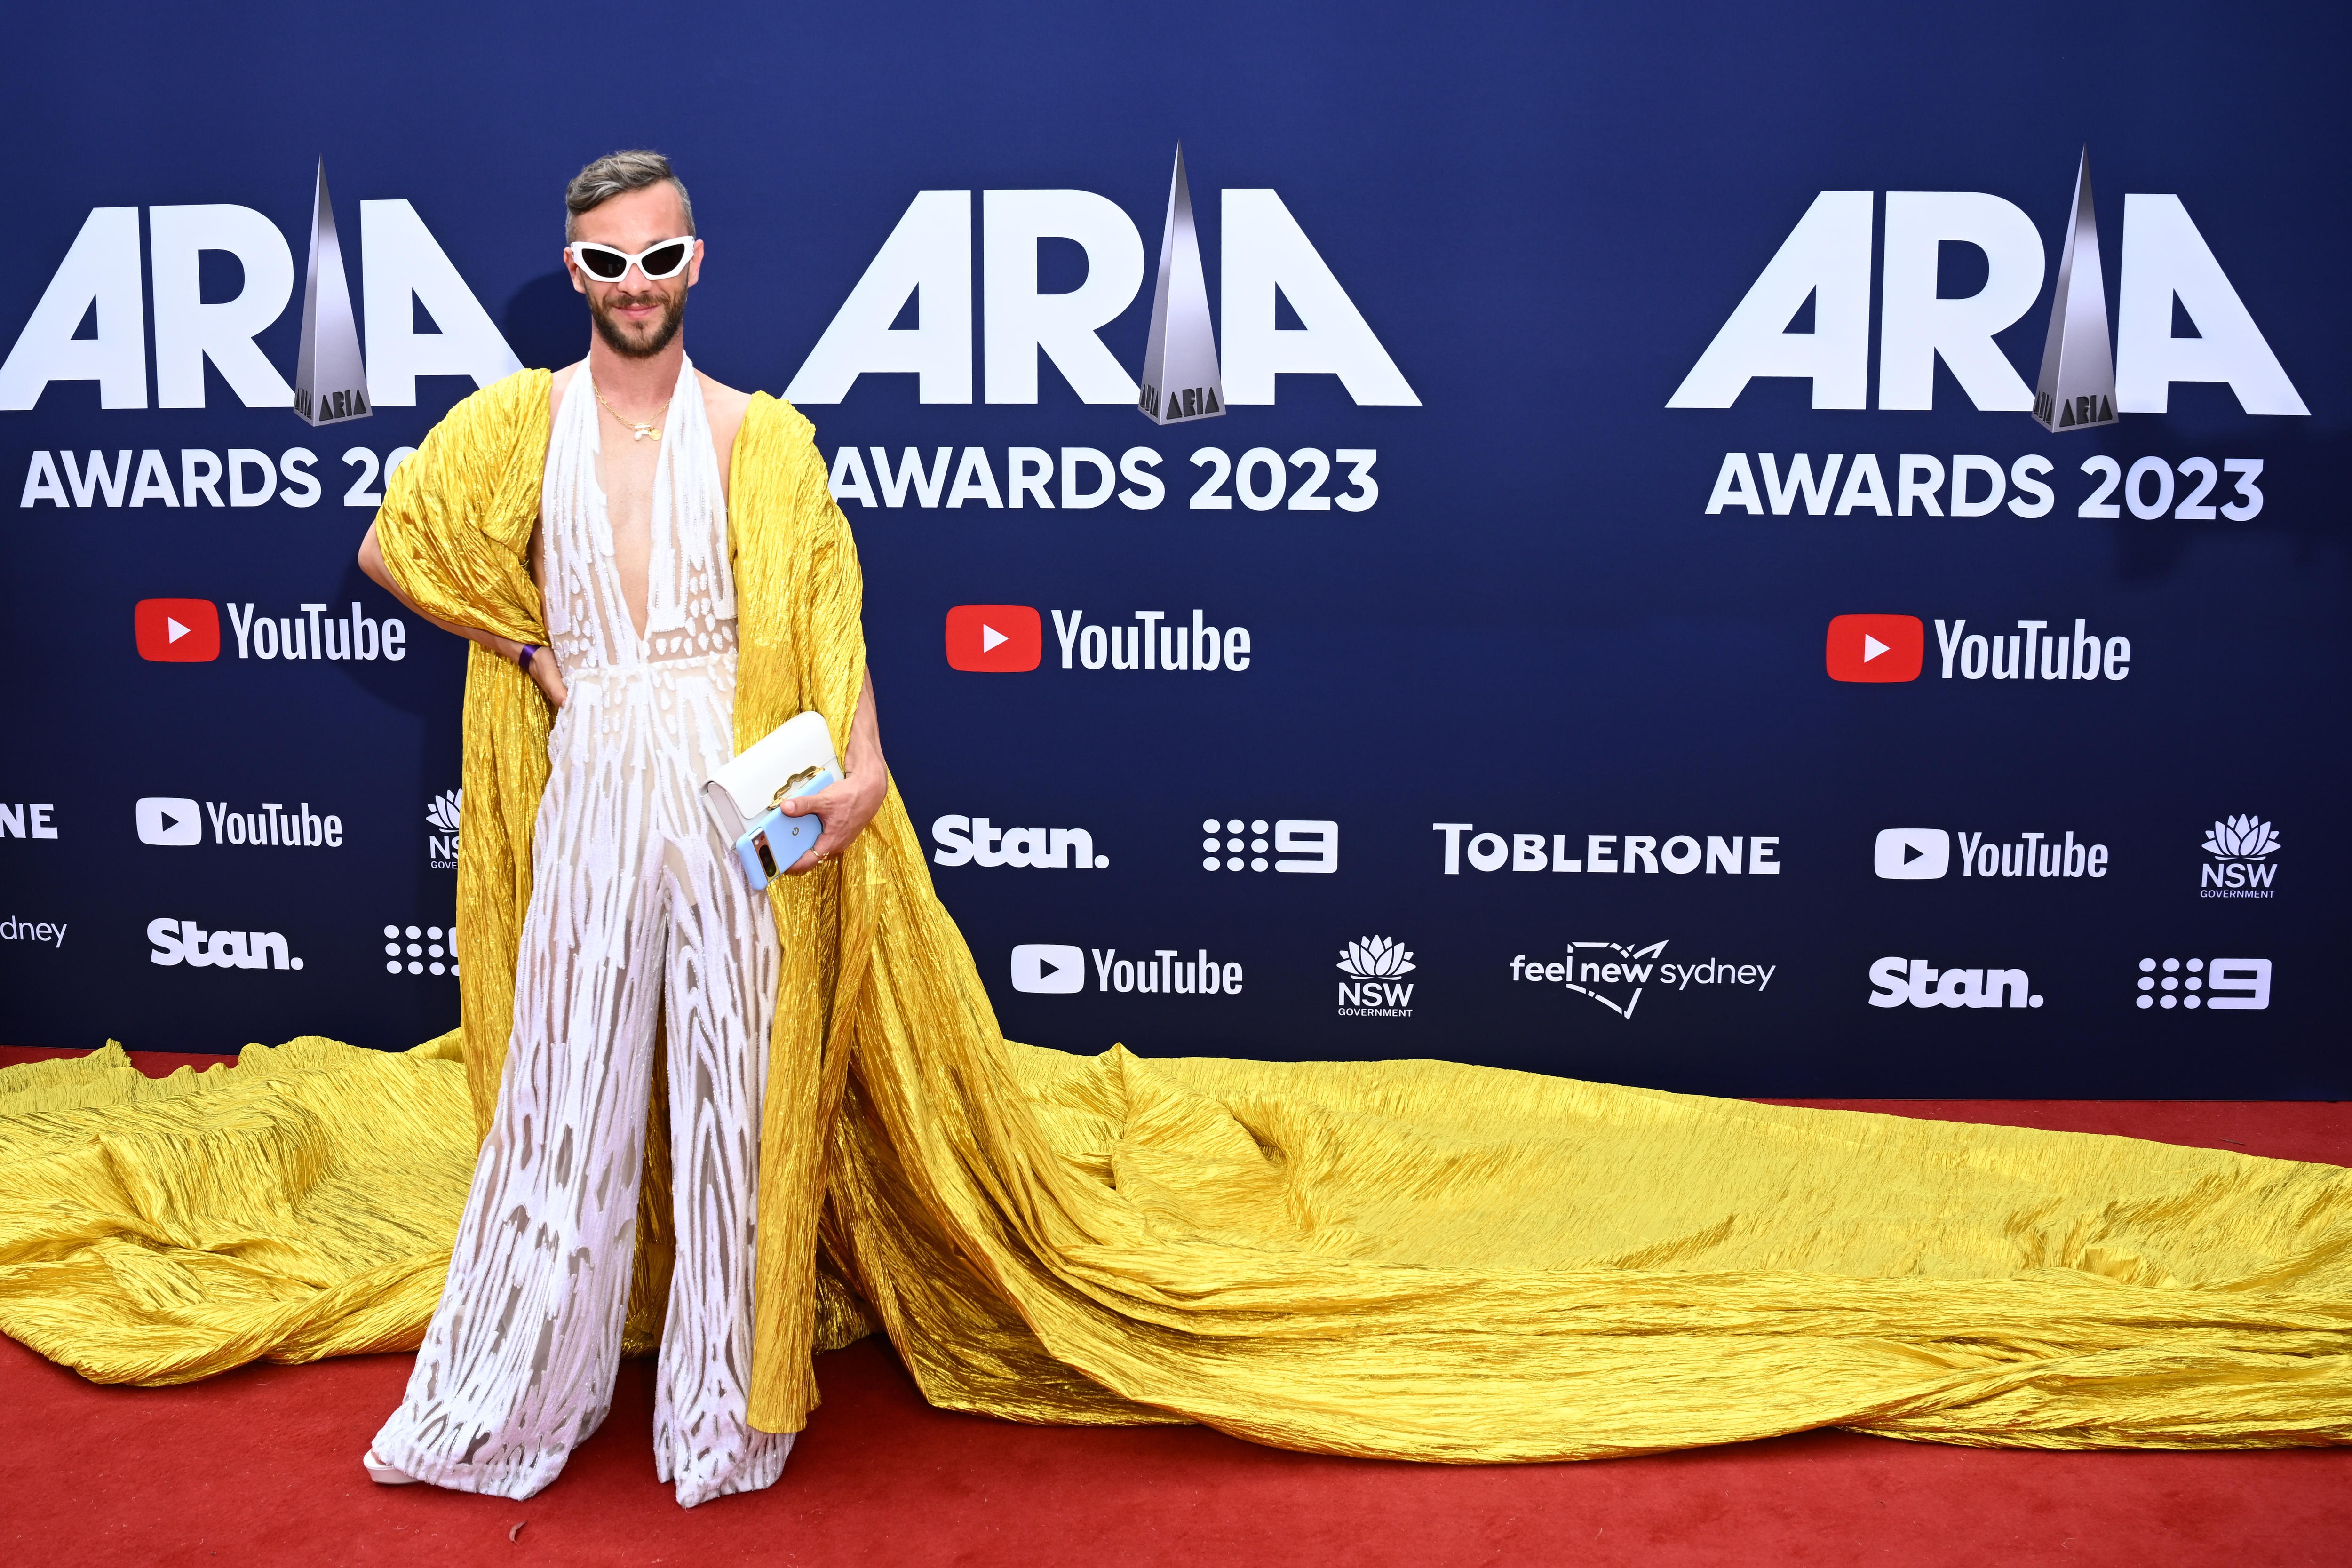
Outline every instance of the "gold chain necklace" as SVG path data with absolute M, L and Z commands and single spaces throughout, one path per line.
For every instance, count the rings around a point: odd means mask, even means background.
M 634 439 L 643 440 L 649 437 L 657 442 L 661 437 L 662 430 L 654 422 L 634 422 L 619 414 L 594 385 L 592 378 L 592 392 L 598 403 L 620 423 L 630 429 Z M 666 403 L 665 411 L 670 405 Z

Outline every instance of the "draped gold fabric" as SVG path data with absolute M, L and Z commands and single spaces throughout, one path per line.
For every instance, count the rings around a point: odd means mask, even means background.
M 2352 1171 L 2124 1140 L 1759 1106 L 1423 1061 L 1328 1065 L 1072 1056 L 1003 1041 L 961 935 L 932 895 L 921 848 L 898 795 L 835 866 L 777 889 L 785 963 L 762 1143 L 755 1422 L 794 1430 L 814 1399 L 810 1350 L 878 1324 L 934 1403 L 1029 1421 L 1201 1421 L 1273 1445 L 1454 1461 L 1584 1458 L 1747 1438 L 1829 1424 L 1948 1443 L 2245 1447 L 2352 1440 Z M 519 671 L 477 655 L 468 678 L 460 881 L 464 1034 L 396 1057 L 300 1040 L 224 1071 L 149 1085 L 111 1054 L 0 1074 L 0 1328 L 100 1380 L 169 1383 L 263 1354 L 290 1360 L 415 1342 L 433 1302 L 503 1043 L 547 729 L 543 706 Z M 804 419 L 761 397 L 738 437 L 730 501 L 742 637 L 738 741 L 814 707 L 844 742 L 864 671 L 856 559 Z M 542 641 L 522 557 L 545 438 L 547 379 L 529 372 L 463 403 L 399 473 L 380 523 L 387 558 L 414 598 L 444 617 Z M 659 1298 L 652 1247 L 644 1307 Z

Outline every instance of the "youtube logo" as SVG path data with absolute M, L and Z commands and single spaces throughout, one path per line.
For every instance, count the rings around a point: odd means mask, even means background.
M 1038 610 L 1028 605 L 964 605 L 952 607 L 947 615 L 945 626 L 945 653 L 950 668 L 961 671 L 986 673 L 1014 673 L 1037 669 L 1043 655 L 1042 624 Z
M 1076 994 L 1084 989 L 1086 958 L 1082 949 L 1069 944 L 1016 944 L 1012 950 L 1010 968 L 1012 983 L 1015 991 L 1036 994 Z
M 1925 627 L 1920 617 L 1898 615 L 1840 615 L 1829 622 L 1825 653 L 1826 671 L 1832 679 L 1843 682 L 1905 682 L 1916 679 L 1921 673 L 1925 652 Z
M 1950 836 L 1947 830 L 1936 828 L 1891 828 L 1879 831 L 1874 847 L 1874 868 L 1876 877 L 1886 879 L 1936 879 L 1945 878 L 1950 866 Z
M 220 623 L 216 605 L 206 599 L 153 598 L 138 601 L 134 608 L 134 635 L 138 652 L 143 659 L 160 662 L 202 662 L 218 659 L 221 645 Z
M 197 800 L 187 797 L 141 797 L 135 804 L 135 819 L 139 841 L 151 846 L 187 847 L 202 843 L 202 816 Z

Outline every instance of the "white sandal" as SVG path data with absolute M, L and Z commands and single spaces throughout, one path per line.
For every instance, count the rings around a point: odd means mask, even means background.
M 385 1463 L 376 1455 L 372 1447 L 363 1455 L 363 1467 L 372 1480 L 377 1484 L 388 1486 L 416 1484 L 417 1479 Z

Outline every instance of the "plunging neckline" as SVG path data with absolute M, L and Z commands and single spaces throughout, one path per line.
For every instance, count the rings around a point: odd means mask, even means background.
M 603 666 L 639 667 L 732 650 L 735 607 L 726 543 L 725 498 L 698 373 L 690 361 L 682 362 L 649 487 L 643 620 L 623 591 L 611 494 L 603 468 L 607 442 L 593 372 L 583 364 L 567 386 L 552 429 L 542 498 L 549 578 L 550 633 L 567 668 Z

